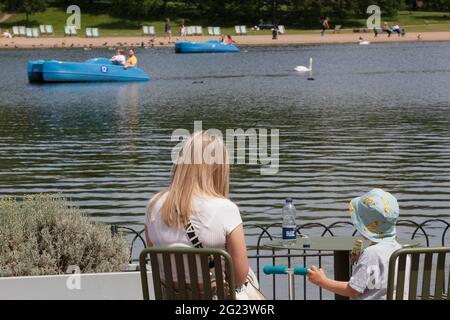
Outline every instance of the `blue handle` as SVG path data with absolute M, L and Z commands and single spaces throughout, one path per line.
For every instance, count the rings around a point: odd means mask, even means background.
M 294 274 L 297 275 L 303 275 L 303 276 L 307 275 L 309 271 L 308 268 L 302 267 L 298 267 L 294 268 Z
M 266 274 L 286 274 L 289 269 L 288 267 L 284 266 L 264 266 L 263 268 L 263 272 Z M 293 270 L 295 275 L 303 275 L 303 276 L 308 274 L 308 268 L 302 267 L 297 267 L 289 270 Z
M 264 266 L 263 268 L 263 272 L 266 274 L 286 274 L 288 268 L 285 266 Z

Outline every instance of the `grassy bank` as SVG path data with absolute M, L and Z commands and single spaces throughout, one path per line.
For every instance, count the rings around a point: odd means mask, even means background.
M 398 23 L 408 31 L 415 32 L 450 31 L 450 19 L 448 19 L 448 13 L 436 12 L 415 12 L 401 11 L 395 19 L 391 18 L 382 19 L 390 24 Z M 117 18 L 112 17 L 108 14 L 97 14 L 83 13 L 81 18 L 82 30 L 80 30 L 80 36 L 84 36 L 84 27 L 99 27 L 101 36 L 137 36 L 141 35 L 141 31 L 136 21 Z M 54 26 L 55 36 L 64 36 L 63 30 L 68 15 L 64 10 L 57 8 L 49 8 L 44 12 L 37 13 L 30 16 L 29 26 L 37 26 L 41 24 L 51 24 Z M 10 28 L 15 25 L 27 25 L 25 17 L 25 14 L 15 14 L 6 21 L 0 24 L 0 28 L 5 29 Z M 349 19 L 347 23 L 342 23 L 343 33 L 352 32 L 353 27 L 348 26 L 360 25 L 363 28 L 365 24 L 365 19 Z M 154 25 L 158 36 L 163 36 L 164 22 L 162 21 L 147 20 L 142 22 L 143 25 Z M 286 27 L 288 34 L 310 34 L 317 33 L 317 30 L 305 29 L 291 29 L 288 24 Z M 223 34 L 234 34 L 234 27 L 230 25 L 221 26 Z M 256 35 L 270 34 L 270 30 L 258 31 L 253 31 L 248 27 L 249 34 L 258 34 Z M 172 25 L 174 36 L 178 35 L 178 28 L 175 21 Z M 202 23 L 186 19 L 188 25 L 201 25 Z M 204 28 L 205 35 L 208 29 Z M 207 27 L 204 23 L 203 27 Z

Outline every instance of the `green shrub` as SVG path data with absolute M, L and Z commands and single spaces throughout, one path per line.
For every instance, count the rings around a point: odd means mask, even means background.
M 89 221 L 80 209 L 69 205 L 61 195 L 42 195 L 26 196 L 21 202 L 11 197 L 4 197 L 0 199 L 0 277 L 17 276 L 63 274 L 67 271 L 68 266 L 77 265 L 82 273 L 119 271 L 121 265 L 128 262 L 129 249 L 127 241 L 120 236 L 112 236 L 109 228 L 101 223 Z

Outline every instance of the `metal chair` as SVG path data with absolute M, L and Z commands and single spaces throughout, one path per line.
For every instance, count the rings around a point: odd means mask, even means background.
M 446 255 L 450 253 L 450 247 L 431 247 L 427 248 L 412 248 L 400 249 L 393 253 L 390 258 L 389 263 L 387 292 L 387 300 L 404 300 L 405 277 L 409 271 L 409 291 L 407 297 L 408 300 L 428 300 L 432 299 L 437 300 L 445 299 L 450 300 L 450 268 L 445 264 Z M 420 263 L 423 256 L 423 264 L 421 282 L 421 286 L 418 286 Z M 411 265 L 410 270 L 407 270 L 407 258 L 411 258 Z M 437 255 L 437 260 L 435 266 L 433 266 L 433 258 Z M 447 267 L 449 273 L 447 276 L 447 285 L 445 280 Z M 433 288 L 432 283 L 434 281 L 434 294 L 430 294 Z M 421 295 L 418 295 L 418 291 L 421 291 Z
M 225 251 L 221 249 L 209 248 L 161 248 L 154 247 L 144 249 L 140 254 L 140 267 L 142 287 L 144 300 L 149 300 L 149 291 L 147 273 L 147 258 L 150 254 L 150 259 L 155 297 L 156 300 L 177 300 L 181 299 L 208 300 L 216 299 L 223 300 L 234 300 L 236 297 L 234 275 L 231 256 Z M 211 276 L 209 264 L 211 255 L 214 259 L 214 267 L 215 281 Z M 226 273 L 228 279 L 223 279 Z M 222 263 L 217 262 L 224 262 L 225 271 Z M 200 273 L 201 279 L 198 278 Z M 185 276 L 188 275 L 189 279 Z

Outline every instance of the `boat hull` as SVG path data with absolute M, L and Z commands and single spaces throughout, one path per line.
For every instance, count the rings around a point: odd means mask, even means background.
M 136 67 L 124 68 L 123 66 L 113 65 L 108 59 L 102 58 L 96 58 L 83 62 L 68 62 L 53 60 L 37 60 L 28 62 L 28 77 L 30 82 L 112 82 L 135 81 L 146 81 L 150 80 L 149 76 L 142 70 Z
M 175 52 L 178 53 L 228 53 L 239 52 L 240 49 L 233 45 L 222 44 L 221 42 L 215 40 L 211 40 L 206 42 L 175 42 Z

